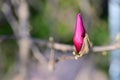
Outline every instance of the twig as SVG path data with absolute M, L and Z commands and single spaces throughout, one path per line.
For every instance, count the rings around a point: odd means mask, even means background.
M 43 65 L 47 65 L 47 61 L 46 60 L 42 54 L 39 50 L 38 46 L 37 48 L 33 43 L 31 49 L 35 58 Z
M 119 49 L 120 47 L 120 41 L 118 42 L 117 42 L 113 44 L 106 45 L 102 46 L 95 46 L 91 47 L 91 51 L 96 53 L 97 52 L 111 51 L 112 50 Z M 74 46 L 72 45 L 63 44 L 59 43 L 54 43 L 54 49 L 59 50 L 64 52 L 68 51 L 72 51 L 75 50 Z M 50 43 L 49 42 L 37 39 L 32 39 L 37 45 L 42 46 L 46 46 L 50 48 Z
M 116 42 L 112 44 L 100 46 L 93 46 L 91 47 L 91 51 L 95 53 L 107 51 L 112 51 L 113 50 L 120 49 L 120 41 L 119 41 L 117 42 Z M 73 47 L 75 46 L 66 44 L 54 42 L 54 49 L 57 50 L 65 52 L 70 51 L 70 52 L 76 49 Z M 45 46 L 49 48 L 51 48 L 51 43 L 48 41 L 43 40 L 34 38 L 31 38 L 32 41 L 36 44 L 41 47 L 44 46 Z M 10 36 L 2 35 L 4 36 L 0 36 L 0 41 L 3 41 L 9 39 L 15 39 L 15 37 L 14 36 Z
M 75 56 L 70 56 L 64 55 L 57 58 L 59 59 L 56 59 L 56 63 L 57 61 L 68 60 L 75 60 Z
M 71 51 L 75 50 L 73 45 L 71 45 L 59 43 L 54 42 L 54 48 L 55 50 L 59 50 L 64 52 Z M 50 48 L 51 48 L 51 43 L 47 41 L 38 39 L 32 38 L 33 42 L 37 44 L 37 45 L 41 47 L 42 46 L 46 46 Z
M 116 43 L 104 46 L 94 46 L 92 49 L 93 52 L 99 52 L 110 51 L 118 49 L 120 49 L 120 41 L 116 42 Z
M 50 37 L 49 40 L 51 44 L 51 51 L 49 61 L 48 65 L 48 69 L 51 71 L 53 71 L 55 66 L 55 61 L 54 56 L 55 58 L 54 47 L 54 41 L 53 37 Z

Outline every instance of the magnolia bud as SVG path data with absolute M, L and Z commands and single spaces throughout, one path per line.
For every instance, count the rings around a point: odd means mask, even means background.
M 76 22 L 74 35 L 73 42 L 76 49 L 77 53 L 79 53 L 82 47 L 84 40 L 84 36 L 85 38 L 86 31 L 84 27 L 83 21 L 81 16 L 79 12 L 77 15 L 77 17 Z

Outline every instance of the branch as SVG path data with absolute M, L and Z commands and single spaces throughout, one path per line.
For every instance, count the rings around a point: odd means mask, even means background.
M 1 8 L 1 12 L 2 11 L 5 17 L 11 26 L 15 35 L 16 35 L 17 38 L 18 34 L 18 27 L 19 25 L 16 19 L 13 14 L 9 4 L 5 3 L 4 2 Z
M 91 49 L 92 52 L 101 52 L 108 51 L 115 50 L 120 48 L 120 41 L 118 42 L 117 42 L 113 44 L 106 45 L 102 46 L 93 46 Z M 75 50 L 74 46 L 72 45 L 65 44 L 59 43 L 54 43 L 54 49 L 59 50 L 65 52 L 67 51 L 71 51 Z M 37 45 L 42 46 L 46 46 L 50 48 L 51 47 L 49 42 L 37 39 L 32 39 Z
M 55 61 L 55 57 L 54 46 L 54 39 L 55 38 L 51 37 L 50 36 L 49 41 L 51 44 L 51 49 L 49 61 L 48 65 L 48 69 L 51 71 L 53 71 L 55 67 L 55 63 L 54 65 Z
M 64 52 L 71 51 L 75 50 L 73 45 L 71 45 L 59 43 L 54 42 L 54 48 L 55 50 L 59 50 Z M 46 47 L 51 48 L 51 43 L 48 41 L 38 39 L 32 38 L 33 42 L 39 46 L 41 47 L 44 46 L 48 46 Z
M 38 46 L 37 48 L 36 45 L 32 44 L 32 45 L 31 49 L 35 58 L 43 65 L 47 65 L 47 61 L 46 60 L 42 54 L 39 50 Z
M 27 29 L 29 29 L 28 24 L 29 24 L 28 21 L 29 15 L 28 6 L 26 0 L 18 0 L 20 1 L 19 4 L 18 8 L 14 7 L 15 8 L 15 12 L 18 14 L 16 14 L 18 18 L 18 25 L 19 25 L 17 30 L 18 32 L 17 31 L 18 35 L 15 37 L 19 37 L 18 41 L 16 42 L 18 42 L 19 52 L 19 72 L 18 70 L 19 74 L 17 74 L 21 77 L 19 78 L 14 79 L 17 80 L 26 80 L 27 78 L 27 72 L 28 72 L 27 68 L 29 59 L 29 55 L 31 44 L 31 42 L 29 38 L 30 36 L 29 30 Z M 13 0 L 14 3 L 16 0 Z M 15 2 L 14 5 L 16 4 Z
M 104 46 L 94 46 L 92 49 L 93 52 L 99 52 L 110 51 L 118 49 L 120 49 L 120 41 L 118 42 L 116 42 L 116 43 Z
M 118 49 L 120 49 L 120 41 L 119 41 L 117 42 L 116 42 L 112 44 L 100 46 L 95 46 L 91 47 L 91 51 L 96 53 L 99 52 L 110 51 Z M 65 44 L 54 42 L 54 49 L 57 50 L 65 52 L 70 51 L 70 52 L 76 49 L 73 47 L 75 46 L 71 45 Z M 31 38 L 32 41 L 40 47 L 44 46 L 48 46 L 46 47 L 51 48 L 51 43 L 48 41 L 43 40 L 34 38 Z M 10 39 L 15 39 L 15 37 L 13 36 L 6 36 L 2 35 L 4 36 L 0 36 L 0 41 L 2 41 Z

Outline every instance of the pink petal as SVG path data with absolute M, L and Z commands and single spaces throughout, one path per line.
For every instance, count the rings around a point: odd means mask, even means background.
M 82 18 L 79 12 L 77 15 L 76 24 L 75 28 L 76 26 L 75 30 L 73 42 L 77 52 L 79 53 L 82 47 L 84 39 L 86 32 L 85 28 L 84 27 Z

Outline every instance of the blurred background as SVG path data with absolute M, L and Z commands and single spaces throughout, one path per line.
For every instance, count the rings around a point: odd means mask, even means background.
M 41 39 L 47 41 L 49 41 L 49 37 L 53 37 L 55 42 L 71 45 L 73 45 L 73 37 L 75 25 L 76 18 L 76 14 L 80 12 L 83 18 L 86 29 L 91 41 L 93 45 L 98 46 L 106 45 L 111 43 L 110 33 L 112 34 L 110 31 L 108 19 L 109 19 L 108 6 L 108 2 L 109 4 L 110 0 L 27 0 L 27 2 L 29 9 L 29 20 L 30 26 L 29 28 L 31 37 L 34 38 Z M 33 64 L 36 63 L 36 60 L 32 59 L 32 65 L 29 72 L 31 78 L 27 80 L 110 80 L 109 70 L 110 62 L 110 58 L 111 54 L 106 54 L 111 52 L 105 52 L 106 55 L 98 54 L 92 54 L 88 55 L 81 59 L 76 61 L 72 60 L 70 60 L 60 61 L 56 66 L 56 70 L 50 74 L 44 69 L 36 70 L 36 68 Z M 10 70 L 18 60 L 19 55 L 18 54 L 18 50 L 19 48 L 17 42 L 13 39 L 9 39 L 1 40 L 5 36 L 13 36 L 14 34 L 10 24 L 6 19 L 1 9 L 0 12 L 0 37 L 1 35 L 0 41 L 0 80 L 4 80 L 7 74 L 7 78 L 14 75 L 15 73 L 14 69 Z M 40 49 L 43 54 L 49 54 L 51 50 L 46 47 L 41 47 Z M 55 54 L 64 54 L 64 53 L 68 54 L 72 54 L 72 52 L 67 52 L 55 51 Z M 6 2 L 10 1 L 8 0 L 0 0 L 0 8 Z M 17 17 L 14 12 L 14 7 L 10 8 L 13 12 L 15 17 Z M 9 76 L 8 75 L 9 73 L 11 75 Z M 104 54 L 104 52 L 100 52 L 102 53 Z M 118 79 L 115 80 L 119 80 L 120 78 Z M 119 0 L 117 1 L 120 2 Z M 120 18 L 120 13 L 119 16 Z

